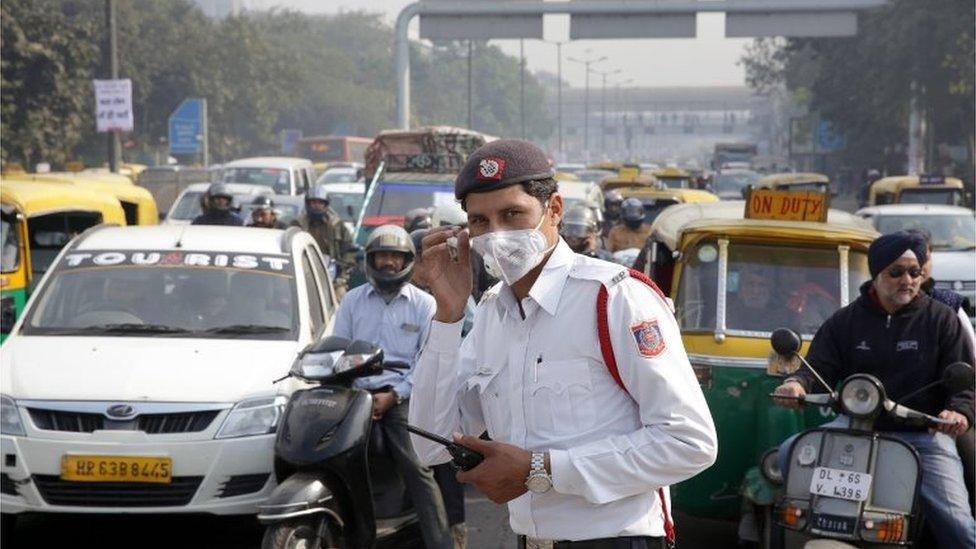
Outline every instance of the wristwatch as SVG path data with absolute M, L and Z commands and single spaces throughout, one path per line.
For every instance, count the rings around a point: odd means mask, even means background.
M 549 491 L 552 487 L 552 479 L 545 467 L 545 453 L 532 453 L 530 465 L 530 470 L 525 485 L 528 490 L 534 493 L 540 494 Z

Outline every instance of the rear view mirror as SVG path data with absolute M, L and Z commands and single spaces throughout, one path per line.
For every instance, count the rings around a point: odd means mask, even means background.
M 974 370 L 970 365 L 963 362 L 956 362 L 946 367 L 943 372 L 942 381 L 950 393 L 956 393 L 968 390 L 974 390 L 974 385 L 976 385 L 976 377 L 974 377 Z
M 772 334 L 770 340 L 772 346 L 776 353 L 782 356 L 790 357 L 799 351 L 801 346 L 801 340 L 799 335 L 795 332 L 787 328 L 778 328 Z

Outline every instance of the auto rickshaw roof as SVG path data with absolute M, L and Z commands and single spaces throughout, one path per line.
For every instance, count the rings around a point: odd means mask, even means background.
M 553 177 L 557 181 L 580 181 L 579 177 L 572 173 L 566 172 L 556 172 Z
M 650 172 L 652 175 L 658 178 L 688 178 L 692 175 L 687 171 L 683 169 L 675 167 L 665 167 L 656 169 Z
M 954 188 L 963 189 L 963 183 L 960 179 L 953 177 L 945 177 L 943 183 L 939 184 L 933 184 L 921 185 L 919 175 L 902 175 L 900 176 L 891 176 L 880 179 L 874 182 L 871 187 L 871 191 L 875 193 L 891 193 L 896 194 L 906 188 L 911 188 L 922 187 L 936 189 Z
M 666 188 L 656 187 L 638 187 L 625 187 L 616 189 L 625 197 L 670 199 L 682 203 L 704 203 L 719 202 L 719 197 L 707 191 L 696 189 Z
M 831 208 L 826 223 L 818 222 L 756 219 L 744 219 L 745 200 L 708 203 L 701 202 L 680 204 L 665 208 L 652 223 L 652 235 L 673 250 L 677 249 L 683 235 L 692 231 L 709 232 L 733 235 L 749 235 L 777 237 L 781 238 L 788 235 L 799 236 L 812 236 L 823 240 L 857 241 L 868 243 L 874 240 L 879 234 L 868 221 L 848 212 Z
M 623 177 L 615 175 L 604 178 L 600 182 L 600 186 L 603 191 L 614 189 L 621 190 L 628 187 L 656 189 L 661 186 L 659 181 L 652 176 L 642 175 Z
M 155 210 L 155 199 L 148 189 L 135 185 L 129 177 L 120 174 L 93 172 L 53 172 L 46 174 L 26 174 L 17 178 L 32 181 L 60 185 L 72 185 L 80 188 L 107 192 L 119 200 L 147 205 L 151 202 Z
M 0 187 L 0 200 L 5 203 L 14 204 L 27 217 L 74 210 L 102 212 L 106 222 L 118 222 L 124 224 L 125 217 L 119 201 L 112 195 L 100 190 L 42 181 L 34 181 L 18 177 L 3 178 Z
M 593 163 L 586 166 L 587 169 L 596 170 L 619 171 L 623 165 L 622 163 L 610 161 L 602 161 L 600 162 Z
M 769 187 L 777 185 L 782 185 L 810 183 L 829 183 L 829 177 L 823 174 L 811 172 L 788 173 L 777 173 L 767 175 L 759 179 L 756 186 L 763 187 Z

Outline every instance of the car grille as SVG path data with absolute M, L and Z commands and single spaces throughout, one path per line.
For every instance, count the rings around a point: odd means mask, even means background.
M 143 414 L 131 421 L 114 422 L 101 414 L 59 411 L 27 408 L 34 425 L 39 429 L 44 430 L 88 433 L 106 428 L 112 424 L 119 430 L 139 430 L 151 434 L 166 434 L 199 432 L 206 429 L 221 411 L 217 410 L 161 414 Z
M 237 475 L 232 476 L 223 484 L 218 492 L 218 497 L 223 498 L 258 492 L 265 486 L 271 473 L 263 473 L 261 474 Z
M 55 475 L 33 475 L 33 479 L 42 497 L 48 504 L 69 506 L 96 507 L 118 506 L 123 507 L 164 507 L 188 505 L 202 481 L 203 476 L 183 477 L 173 477 L 170 484 L 161 484 L 98 482 L 78 482 L 66 481 Z
M 12 495 L 20 495 L 16 485 L 12 479 L 5 473 L 0 474 L 0 493 Z

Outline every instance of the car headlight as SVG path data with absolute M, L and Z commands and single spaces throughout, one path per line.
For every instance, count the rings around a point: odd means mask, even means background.
M 0 395 L 0 433 L 7 435 L 25 436 L 26 434 L 15 401 L 9 397 Z
M 883 386 L 877 378 L 866 374 L 860 374 L 849 377 L 840 388 L 840 398 L 842 411 L 847 414 L 856 418 L 867 418 L 876 415 L 880 410 L 885 400 L 884 390 Z
M 274 432 L 284 409 L 287 399 L 283 396 L 275 396 L 242 401 L 235 405 L 224 421 L 214 438 L 221 439 L 268 434 Z

